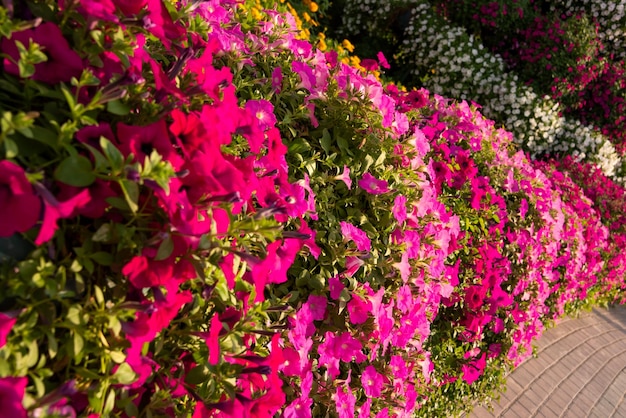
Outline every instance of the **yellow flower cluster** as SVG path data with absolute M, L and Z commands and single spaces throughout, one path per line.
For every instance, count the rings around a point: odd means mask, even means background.
M 303 4 L 308 7 L 310 11 L 314 13 L 318 11 L 319 9 L 319 8 L 318 4 L 311 0 L 303 0 Z

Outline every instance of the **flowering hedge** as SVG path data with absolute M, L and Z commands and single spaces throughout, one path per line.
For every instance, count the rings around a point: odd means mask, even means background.
M 512 135 L 482 116 L 475 105 L 452 102 L 423 90 L 404 93 L 392 85 L 385 87 L 367 69 L 387 65 L 384 54 L 356 69 L 344 53 L 323 52 L 301 38 L 296 17 L 254 1 L 164 2 L 160 0 L 55 2 L 31 1 L 0 11 L 3 68 L 0 77 L 1 144 L 0 177 L 0 400 L 10 416 L 295 416 L 443 416 L 469 408 L 474 400 L 487 400 L 502 383 L 503 373 L 531 354 L 531 343 L 550 320 L 598 300 L 615 301 L 623 296 L 624 261 L 619 254 L 619 237 L 609 241 L 605 217 L 572 181 L 549 166 L 535 166 L 512 144 Z
M 623 116 L 626 102 L 623 92 L 625 83 L 623 60 L 616 60 L 602 31 L 607 22 L 598 22 L 597 12 L 600 4 L 593 5 L 594 11 L 571 4 L 566 8 L 563 4 L 551 5 L 551 11 L 542 10 L 538 4 L 520 9 L 515 13 L 510 12 L 512 4 L 505 3 L 498 5 L 494 3 L 482 4 L 460 1 L 452 8 L 448 2 L 437 3 L 443 14 L 457 23 L 480 35 L 482 41 L 490 51 L 501 54 L 509 70 L 514 70 L 526 84 L 530 85 L 541 95 L 547 94 L 560 103 L 565 114 L 579 120 L 586 125 L 594 126 L 614 144 L 621 155 L 626 142 L 624 131 L 625 120 Z M 609 7 L 603 2 L 601 10 L 615 12 L 612 17 L 619 21 L 620 17 L 613 4 Z M 512 8 L 523 7 L 521 3 Z
M 516 142 L 534 156 L 547 155 L 571 155 L 597 164 L 606 174 L 622 182 L 624 165 L 611 142 L 593 127 L 583 126 L 579 120 L 563 117 L 561 104 L 545 94 L 539 94 L 532 88 L 524 84 L 518 75 L 506 71 L 506 66 L 501 57 L 488 51 L 485 46 L 463 28 L 449 23 L 436 13 L 434 6 L 427 1 L 401 1 L 396 7 L 404 12 L 397 22 L 404 22 L 398 54 L 403 65 L 410 69 L 409 85 L 422 85 L 434 92 L 452 97 L 475 101 L 481 104 L 486 115 L 502 123 L 515 134 Z M 378 7 L 375 3 L 347 2 L 350 11 L 361 13 L 368 22 L 368 29 L 383 32 L 390 30 L 386 17 L 378 13 Z M 346 30 L 354 34 L 357 29 L 351 22 L 356 18 L 346 18 Z

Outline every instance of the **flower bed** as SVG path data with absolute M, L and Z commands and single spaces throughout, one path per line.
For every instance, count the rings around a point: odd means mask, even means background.
M 441 416 L 465 410 L 476 400 L 487 400 L 502 383 L 504 372 L 531 354 L 531 343 L 551 320 L 589 304 L 623 297 L 623 261 L 618 255 L 619 235 L 609 240 L 603 217 L 573 182 L 550 166 L 533 165 L 512 143 L 512 135 L 482 116 L 475 105 L 455 103 L 424 90 L 403 92 L 362 70 L 387 65 L 383 55 L 357 69 L 342 62 L 350 59 L 332 50 L 322 52 L 300 37 L 294 16 L 256 2 L 225 1 L 164 3 L 160 0 L 95 2 L 86 0 L 79 3 L 29 2 L 1 13 L 3 68 L 0 78 L 2 124 L 0 172 L 0 262 L 0 385 L 10 416 L 298 416 Z

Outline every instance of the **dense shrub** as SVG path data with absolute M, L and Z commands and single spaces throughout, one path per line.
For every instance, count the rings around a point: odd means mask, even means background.
M 132 3 L 114 0 L 107 2 L 30 1 L 1 15 L 3 67 L 0 77 L 2 123 L 0 177 L 0 393 L 11 416 L 283 416 L 355 415 L 442 416 L 470 408 L 474 400 L 487 400 L 502 383 L 504 372 L 531 354 L 531 344 L 549 322 L 596 300 L 622 297 L 623 260 L 615 256 L 620 237 L 609 241 L 607 228 L 579 188 L 550 166 L 540 171 L 513 144 L 511 134 L 483 117 L 474 104 L 456 103 L 424 90 L 404 92 L 365 71 L 388 65 L 383 54 L 355 69 L 345 52 L 316 50 L 298 31 L 298 19 L 255 1 L 165 2 L 154 0 Z

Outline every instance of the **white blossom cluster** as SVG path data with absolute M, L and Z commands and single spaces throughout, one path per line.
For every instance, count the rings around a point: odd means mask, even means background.
M 516 75 L 506 72 L 504 62 L 500 56 L 492 54 L 462 28 L 451 25 L 436 14 L 426 0 L 414 5 L 411 20 L 405 32 L 405 39 L 401 52 L 406 64 L 413 67 L 413 75 L 420 78 L 427 88 L 433 93 L 476 102 L 483 106 L 482 114 L 501 123 L 513 133 L 516 141 L 533 155 L 553 153 L 574 155 L 577 159 L 592 162 L 600 166 L 605 174 L 618 180 L 616 167 L 621 166 L 621 161 L 612 144 L 594 128 L 560 116 L 560 104 L 546 96 L 542 97 L 536 94 L 532 88 L 521 83 Z
M 567 12 L 584 12 L 589 16 L 593 17 L 598 23 L 600 27 L 598 35 L 605 46 L 608 52 L 613 52 L 617 58 L 626 58 L 626 0 L 614 0 L 610 1 L 602 0 L 559 0 L 551 3 L 551 9 L 556 11 Z

